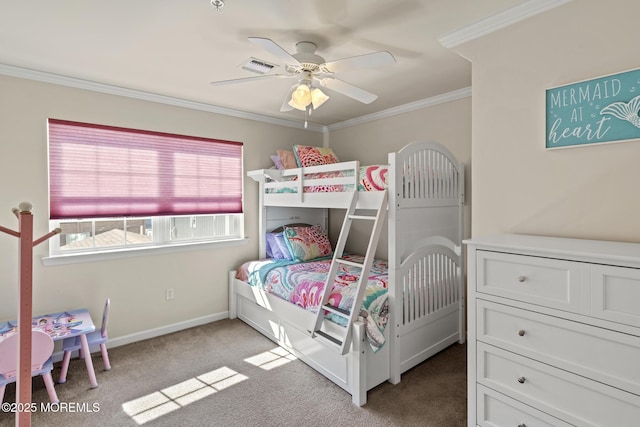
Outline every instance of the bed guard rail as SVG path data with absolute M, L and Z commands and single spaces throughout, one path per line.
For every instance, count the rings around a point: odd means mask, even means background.
M 358 160 L 324 165 L 311 166 L 300 168 L 280 170 L 276 169 L 266 169 L 250 171 L 246 174 L 253 179 L 261 183 L 261 191 L 268 194 L 293 193 L 298 195 L 301 202 L 305 191 L 318 192 L 350 192 L 357 191 L 359 164 Z

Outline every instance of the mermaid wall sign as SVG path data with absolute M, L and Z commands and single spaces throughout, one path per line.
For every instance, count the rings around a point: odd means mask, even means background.
M 640 69 L 639 69 L 554 88 L 546 90 L 546 149 L 557 148 L 598 143 L 640 140 Z

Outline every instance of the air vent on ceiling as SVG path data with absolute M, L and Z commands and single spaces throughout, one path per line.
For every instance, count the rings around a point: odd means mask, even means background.
M 262 60 L 251 57 L 246 62 L 241 65 L 241 68 L 258 74 L 265 74 L 271 71 L 271 70 L 278 65 Z

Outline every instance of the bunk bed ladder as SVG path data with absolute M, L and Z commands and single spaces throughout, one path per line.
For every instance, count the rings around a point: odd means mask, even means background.
M 387 191 L 385 190 L 375 215 L 356 215 L 356 208 L 358 201 L 358 191 L 354 191 L 350 205 L 347 210 L 341 231 L 336 246 L 328 275 L 325 283 L 323 299 L 317 315 L 316 323 L 312 336 L 323 340 L 332 348 L 344 355 L 349 351 L 352 333 L 352 324 L 358 318 L 362 301 L 366 288 L 376 249 L 386 214 L 388 197 Z M 357 283 L 357 291 L 352 308 L 348 310 L 331 305 L 329 300 L 338 269 L 341 264 L 357 267 L 361 270 Z M 366 253 L 362 264 L 342 258 L 351 225 L 354 220 L 374 221 Z M 346 320 L 346 326 L 339 336 L 334 332 L 330 333 L 322 328 L 329 313 Z M 338 327 L 333 329 L 343 329 Z

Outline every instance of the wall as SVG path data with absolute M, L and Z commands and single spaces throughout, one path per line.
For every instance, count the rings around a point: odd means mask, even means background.
M 302 142 L 322 146 L 322 134 L 151 102 L 0 75 L 0 225 L 17 230 L 18 222 L 10 210 L 22 201 L 30 201 L 34 207 L 34 235 L 38 237 L 48 232 L 48 188 L 46 122 L 49 117 L 85 122 L 239 141 L 244 142 L 244 169 L 248 170 L 271 167 L 269 155 L 277 149 Z M 202 318 L 225 314 L 228 308 L 227 273 L 241 262 L 256 257 L 258 252 L 258 208 L 257 183 L 245 178 L 245 226 L 248 244 L 231 247 L 45 267 L 39 259 L 48 254 L 48 242 L 34 248 L 34 313 L 42 313 L 88 306 L 95 321 L 100 319 L 105 297 L 112 299 L 112 313 L 109 330 L 112 341 L 136 334 Z M 18 249 L 17 239 L 0 233 L 0 320 L 9 320 L 17 317 Z M 165 289 L 170 287 L 175 289 L 175 300 L 165 301 Z
M 459 161 L 465 165 L 465 235 L 470 237 L 471 227 L 471 211 L 470 207 L 471 189 L 471 96 L 462 99 L 446 102 L 417 110 L 355 126 L 335 130 L 330 133 L 330 145 L 341 160 L 359 160 L 362 165 L 387 163 L 387 154 L 392 151 L 397 151 L 410 142 L 419 140 L 438 142 L 447 147 Z M 350 241 L 347 249 L 356 252 L 365 253 L 369 235 L 367 233 L 370 228 L 359 227 L 354 223 L 350 237 L 358 237 L 356 246 Z M 332 237 L 339 234 L 343 216 L 333 212 L 330 218 Z M 387 243 L 386 230 L 381 237 L 376 256 L 387 259 Z
M 545 89 L 638 68 L 637 18 L 640 14 L 640 3 L 632 0 L 616 0 L 605 2 L 594 0 L 576 0 L 453 49 L 471 60 L 473 73 L 472 126 L 473 189 L 472 202 L 473 235 L 508 232 L 640 242 L 640 198 L 636 197 L 640 173 L 637 163 L 640 158 L 640 141 L 636 141 L 552 150 L 545 150 Z

